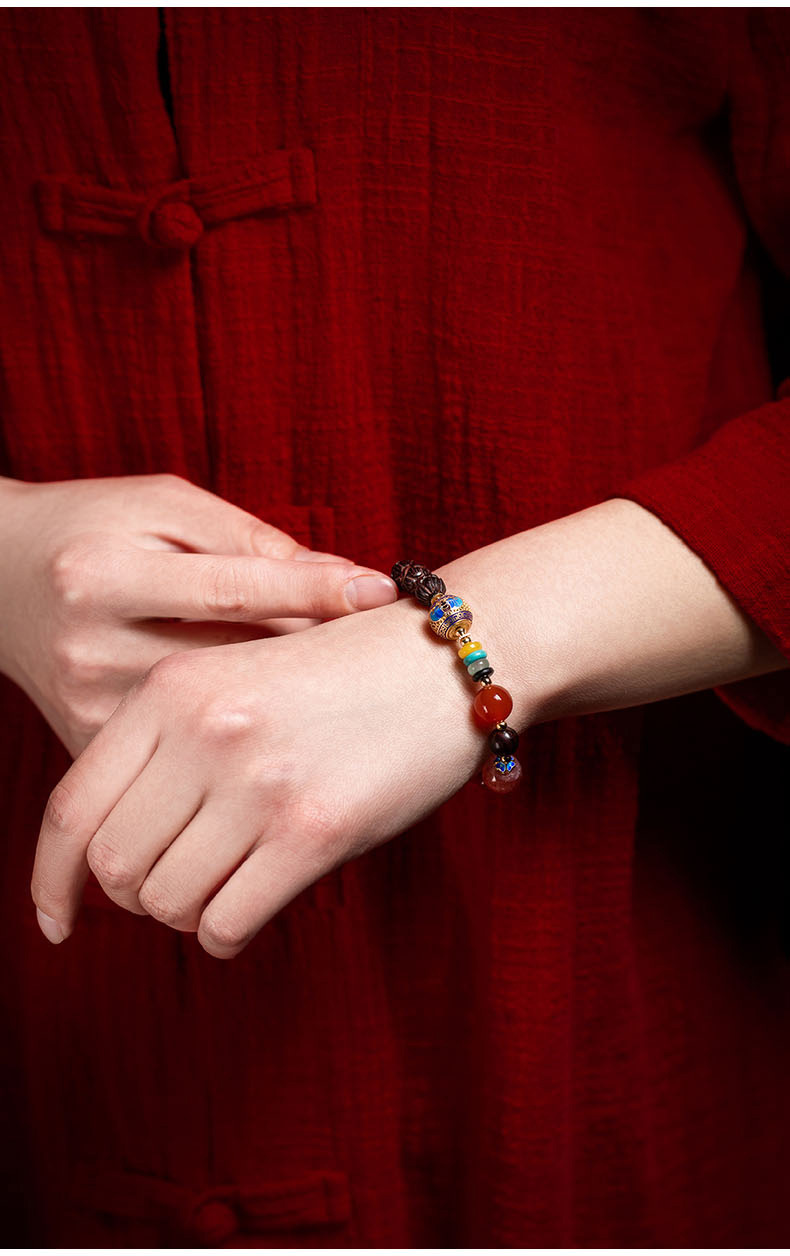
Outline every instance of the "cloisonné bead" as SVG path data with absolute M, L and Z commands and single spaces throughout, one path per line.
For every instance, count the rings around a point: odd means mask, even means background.
M 520 762 L 514 756 L 502 757 L 492 755 L 487 760 L 482 771 L 482 783 L 494 792 L 507 793 L 516 788 L 522 779 L 522 770 Z
M 470 654 L 483 648 L 480 642 L 473 641 L 468 637 L 464 642 L 464 637 L 458 640 L 462 642 L 457 652 L 460 659 L 464 660 Z
M 460 596 L 445 593 L 436 595 L 432 600 L 428 618 L 431 629 L 436 635 L 445 640 L 456 638 L 466 633 L 472 624 L 473 612 Z
M 491 733 L 489 737 L 489 745 L 494 755 L 501 757 L 506 757 L 515 754 L 519 744 L 519 734 L 506 723 L 501 726 L 497 726 Z
M 501 686 L 491 685 L 478 691 L 473 701 L 473 716 L 479 727 L 489 730 L 498 723 L 505 720 L 512 710 L 512 698 L 508 691 Z

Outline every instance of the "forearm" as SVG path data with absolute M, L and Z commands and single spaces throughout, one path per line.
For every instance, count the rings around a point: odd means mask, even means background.
M 508 723 L 517 728 L 559 717 L 642 704 L 786 668 L 790 661 L 739 608 L 701 559 L 652 513 L 628 500 L 615 499 L 483 547 L 437 569 L 450 591 L 463 595 L 476 614 L 471 633 L 483 643 L 496 670 L 492 682 L 502 684 L 513 695 L 514 709 Z

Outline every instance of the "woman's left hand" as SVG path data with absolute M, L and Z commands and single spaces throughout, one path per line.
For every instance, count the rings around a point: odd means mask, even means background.
M 451 796 L 478 770 L 487 752 L 486 739 L 471 719 L 471 688 L 453 648 L 431 634 L 423 609 L 410 599 L 287 636 L 175 653 L 159 661 L 130 691 L 51 793 L 39 837 L 31 888 L 45 936 L 58 942 L 73 929 L 89 867 L 111 899 L 131 912 L 150 915 L 176 929 L 195 932 L 205 950 L 219 958 L 233 958 L 284 905 L 330 870 L 408 828 Z

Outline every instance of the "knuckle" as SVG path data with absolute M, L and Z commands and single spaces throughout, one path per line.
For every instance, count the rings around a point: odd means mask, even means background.
M 57 834 L 64 837 L 72 835 L 77 831 L 79 824 L 79 809 L 75 798 L 71 791 L 63 782 L 59 782 L 49 795 L 45 809 L 44 817 L 46 825 Z
M 216 745 L 235 744 L 245 738 L 255 728 L 256 718 L 251 703 L 238 702 L 232 703 L 224 699 L 207 705 L 199 716 L 197 730 L 200 738 Z
M 222 618 L 228 615 L 242 615 L 252 609 L 255 600 L 249 577 L 244 578 L 237 564 L 229 560 L 212 565 L 205 577 L 201 600 L 208 614 L 216 618 Z
M 88 865 L 101 884 L 111 889 L 123 889 L 133 884 L 136 878 L 128 857 L 123 855 L 107 838 L 93 840 L 89 845 L 86 854 L 86 858 Z
M 293 585 L 294 600 L 300 607 L 299 615 L 321 618 L 325 611 L 336 609 L 340 596 L 337 571 L 332 564 L 301 562 L 290 568 L 290 575 Z
M 199 932 L 201 944 L 205 944 L 221 950 L 234 949 L 244 945 L 247 940 L 248 935 L 246 927 L 231 917 L 207 912 L 201 917 Z
M 321 618 L 327 611 L 333 614 L 350 611 L 343 589 L 348 578 L 349 566 L 338 563 L 307 563 L 303 565 L 311 572 L 299 601 L 305 606 L 302 613 Z
M 144 685 L 150 689 L 168 692 L 175 687 L 182 686 L 195 663 L 190 657 L 190 653 L 187 649 L 163 656 L 154 663 L 142 679 Z
M 105 669 L 95 650 L 91 648 L 84 638 L 73 633 L 63 633 L 52 644 L 52 655 L 59 675 L 70 682 L 84 683 L 94 681 L 103 674 Z
M 273 529 L 254 517 L 250 515 L 248 524 L 249 530 L 249 546 L 253 553 L 277 557 L 277 546 L 272 535 Z
M 50 559 L 49 570 L 50 583 L 57 598 L 62 602 L 70 606 L 75 606 L 85 602 L 90 595 L 96 579 L 96 563 L 87 548 L 68 545 L 56 551 Z
M 174 927 L 183 921 L 187 913 L 183 907 L 166 888 L 153 882 L 145 881 L 138 891 L 138 899 L 141 905 L 152 917 L 169 926 Z

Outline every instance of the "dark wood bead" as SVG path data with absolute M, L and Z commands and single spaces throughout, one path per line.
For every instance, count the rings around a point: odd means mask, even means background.
M 430 570 L 420 564 L 415 563 L 411 563 L 408 569 L 404 574 L 402 580 L 402 586 L 405 592 L 411 595 L 414 595 L 416 587 L 422 580 L 431 575 Z
M 515 729 L 505 724 L 505 728 L 495 728 L 489 736 L 489 745 L 493 753 L 498 756 L 505 757 L 511 756 L 517 751 L 519 743 L 519 736 Z
M 423 605 L 428 606 L 435 594 L 443 594 L 447 591 L 444 581 L 423 565 L 410 560 L 402 560 L 393 565 L 391 572 L 391 577 L 401 591 L 416 598 Z
M 414 591 L 414 596 L 422 605 L 428 606 L 435 595 L 446 593 L 446 586 L 443 580 L 433 573 L 428 573 L 428 575 L 420 579 L 415 586 Z
M 413 560 L 402 560 L 394 564 L 391 570 L 391 578 L 402 591 L 406 591 L 403 581 L 408 569 L 414 566 Z

